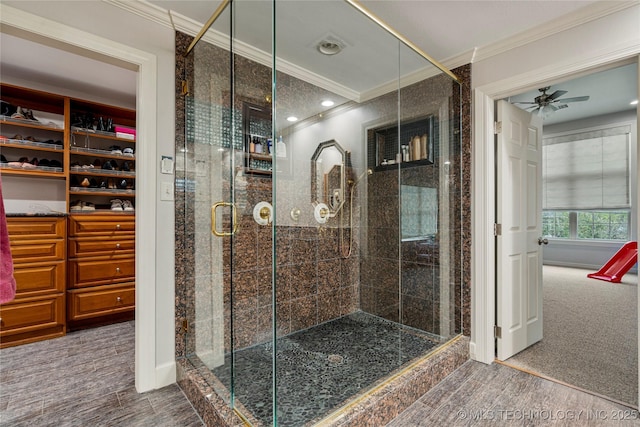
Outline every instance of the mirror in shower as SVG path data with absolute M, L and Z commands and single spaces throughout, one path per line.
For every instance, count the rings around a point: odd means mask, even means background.
M 315 206 L 322 204 L 326 205 L 329 209 L 329 215 L 334 217 L 341 208 L 344 203 L 345 191 L 345 151 L 336 140 L 329 140 L 319 144 L 311 159 L 311 203 Z

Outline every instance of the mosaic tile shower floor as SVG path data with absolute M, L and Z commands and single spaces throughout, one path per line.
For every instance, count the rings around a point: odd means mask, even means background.
M 358 312 L 290 335 L 277 340 L 277 388 L 278 426 L 301 426 L 323 418 L 350 398 L 373 385 L 416 358 L 423 355 L 435 347 L 437 343 L 425 333 L 362 312 Z M 236 351 L 235 356 L 235 397 L 264 425 L 272 425 L 272 354 L 273 346 L 271 342 Z M 225 357 L 225 365 L 214 369 L 214 374 L 225 384 L 230 384 L 230 356 Z

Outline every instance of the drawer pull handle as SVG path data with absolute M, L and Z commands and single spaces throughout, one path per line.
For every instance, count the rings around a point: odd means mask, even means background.
M 118 303 L 121 303 L 122 301 L 122 299 L 119 295 L 116 299 L 117 304 Z
M 120 273 L 120 268 L 118 267 L 116 267 L 116 273 Z
M 116 226 L 116 230 L 117 228 L 119 230 L 121 226 L 119 225 L 121 224 L 117 224 Z
M 118 242 L 116 245 L 116 249 L 120 249 L 120 245 Z

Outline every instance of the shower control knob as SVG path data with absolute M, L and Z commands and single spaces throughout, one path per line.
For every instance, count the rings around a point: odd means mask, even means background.
M 541 244 L 547 245 L 549 243 L 548 239 L 540 237 L 538 239 L 538 245 L 543 245 Z

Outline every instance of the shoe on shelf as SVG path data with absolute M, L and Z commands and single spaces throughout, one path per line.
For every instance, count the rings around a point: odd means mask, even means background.
M 124 209 L 122 200 L 118 199 L 112 199 L 111 202 L 111 210 L 114 211 L 121 211 Z
M 80 184 L 83 187 L 88 187 L 90 186 L 90 182 L 88 178 L 86 176 Z
M 82 211 L 95 211 L 95 206 L 93 203 L 89 202 L 83 202 Z
M 70 211 L 81 211 L 83 210 L 84 202 L 80 200 L 76 201 L 74 201 L 70 206 Z
M 131 201 L 129 200 L 123 200 L 122 202 L 122 206 L 124 211 L 134 211 L 134 208 Z
M 23 110 L 19 105 L 16 110 L 16 112 L 11 115 L 11 118 L 18 119 L 26 119 Z
M 123 152 L 120 146 L 114 145 L 110 147 L 109 147 L 111 151 L 111 154 L 119 155 L 123 155 Z
M 134 151 L 132 148 L 128 147 L 122 150 L 123 155 L 129 157 L 134 157 Z

